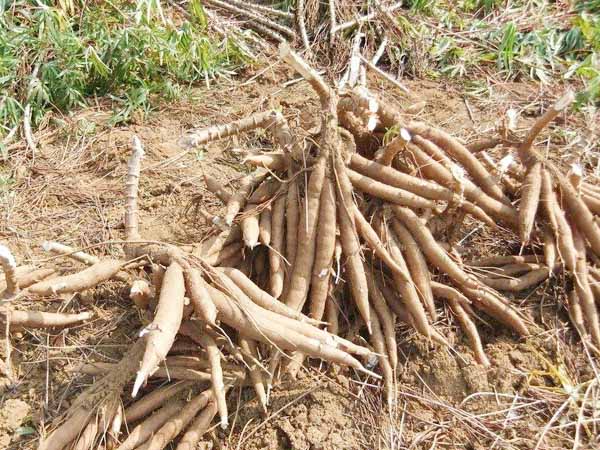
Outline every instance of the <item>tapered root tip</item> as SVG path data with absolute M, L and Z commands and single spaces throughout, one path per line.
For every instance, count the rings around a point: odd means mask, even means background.
M 136 377 L 132 391 L 132 398 L 136 397 L 138 393 L 140 388 L 145 384 L 146 380 L 146 376 L 145 372 L 141 371 L 138 371 Z
M 363 366 L 362 365 L 357 369 L 360 371 L 374 378 L 379 380 L 382 379 L 382 376 L 374 372 L 367 369 Z
M 221 417 L 220 422 L 220 426 L 223 430 L 227 429 L 229 424 L 227 415 L 223 417 Z

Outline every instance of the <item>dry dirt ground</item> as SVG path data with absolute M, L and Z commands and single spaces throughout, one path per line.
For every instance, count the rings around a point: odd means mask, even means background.
M 600 447 L 595 417 L 578 415 L 582 404 L 598 401 L 593 371 L 568 324 L 566 313 L 558 308 L 556 297 L 563 294 L 559 282 L 552 281 L 516 299 L 542 326 L 537 334 L 522 341 L 496 324 L 479 320 L 478 326 L 493 367 L 485 370 L 475 364 L 461 332 L 442 313 L 438 326 L 454 345 L 452 349 L 433 347 L 404 325 L 398 327 L 400 358 L 397 403 L 391 411 L 384 406 L 375 380 L 315 363 L 295 381 L 283 381 L 271 392 L 269 417 L 264 419 L 251 389 L 235 390 L 228 395 L 233 415 L 229 431 L 214 430 L 206 437 L 205 448 L 250 449 L 447 449 L 553 449 L 571 448 L 576 431 L 580 449 Z M 281 108 L 294 127 L 311 128 L 318 120 L 315 97 L 304 82 L 282 86 L 295 75 L 277 65 L 249 70 L 234 82 L 223 80 L 195 92 L 193 99 L 163 107 L 138 123 L 114 128 L 107 127 L 108 113 L 100 106 L 61 120 L 63 125 L 52 124 L 40 133 L 39 147 L 34 157 L 23 145 L 13 148 L 10 162 L 0 163 L 2 219 L 0 225 L 0 241 L 13 249 L 21 262 L 40 262 L 49 257 L 39 248 L 43 240 L 55 240 L 101 254 L 119 254 L 123 232 L 124 182 L 132 135 L 139 135 L 146 149 L 141 182 L 141 233 L 146 239 L 183 243 L 197 242 L 206 237 L 207 226 L 194 212 L 194 204 L 215 212 L 221 205 L 203 186 L 202 173 L 209 173 L 234 184 L 243 169 L 236 148 L 269 146 L 269 141 L 260 133 L 224 140 L 184 155 L 175 143 L 185 129 L 230 121 L 267 108 Z M 0 396 L 0 448 L 35 448 L 39 434 L 93 378 L 72 371 L 82 361 L 117 361 L 145 322 L 128 299 L 128 286 L 113 281 L 90 293 L 25 307 L 70 312 L 93 310 L 96 318 L 81 326 L 59 331 L 24 331 L 11 336 L 14 381 L 2 378 Z M 407 82 L 414 94 L 412 101 L 374 79 L 372 85 L 396 103 L 428 102 L 420 117 L 469 140 L 488 133 L 509 107 L 523 109 L 526 115 L 537 115 L 546 93 L 534 84 L 496 84 L 491 95 L 466 96 L 462 87 L 428 81 Z M 465 224 L 463 245 L 473 254 L 518 251 L 517 244 Z M 577 130 L 582 120 L 564 126 Z M 2 360 L 6 358 L 6 344 L 2 338 Z

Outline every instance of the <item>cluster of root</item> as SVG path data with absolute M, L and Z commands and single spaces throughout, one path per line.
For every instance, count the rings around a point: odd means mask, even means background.
M 388 404 L 395 403 L 396 321 L 407 323 L 434 345 L 451 345 L 435 325 L 437 304 L 446 303 L 463 331 L 478 364 L 489 365 L 475 322 L 480 313 L 492 318 L 521 337 L 535 331 L 535 324 L 500 292 L 526 290 L 563 271 L 574 281 L 567 303 L 571 318 L 585 343 L 594 349 L 600 345 L 596 304 L 598 271 L 590 264 L 600 253 L 594 207 L 600 191 L 575 176 L 563 177 L 558 168 L 538 156 L 532 144 L 540 130 L 568 104 L 568 95 L 539 120 L 525 139 L 517 144 L 522 167 L 515 164 L 511 173 L 493 174 L 485 166 L 485 149 L 499 143 L 515 142 L 515 137 L 485 140 L 468 148 L 446 132 L 413 119 L 409 110 L 397 111 L 363 87 L 345 91 L 332 88 L 286 45 L 280 46 L 280 57 L 308 81 L 319 97 L 322 110 L 320 128 L 304 139 L 294 134 L 279 111 L 265 111 L 228 124 L 188 132 L 180 141 L 186 149 L 261 127 L 272 136 L 272 151 L 246 154 L 245 162 L 254 168 L 232 193 L 215 178 L 206 177 L 207 186 L 225 205 L 223 216 L 204 214 L 214 225 L 214 234 L 202 243 L 185 246 L 145 241 L 138 231 L 137 196 L 143 153 L 142 142 L 134 138 L 127 176 L 124 259 L 101 259 L 57 243 L 45 243 L 45 250 L 78 260 L 89 267 L 77 273 L 63 274 L 52 268 L 18 267 L 8 248 L 0 247 L 0 258 L 4 271 L 2 320 L 8 328 L 66 326 L 86 320 L 89 316 L 18 311 L 13 308 L 21 297 L 42 298 L 85 291 L 113 278 L 130 284 L 132 301 L 150 320 L 119 364 L 86 364 L 76 370 L 98 377 L 96 382 L 80 394 L 43 440 L 40 448 L 47 450 L 74 448 L 160 449 L 177 440 L 179 449 L 192 449 L 215 421 L 227 428 L 230 416 L 226 392 L 233 386 L 251 386 L 266 413 L 270 386 L 283 376 L 295 376 L 309 357 L 348 367 L 381 381 Z M 524 244 L 543 243 L 544 255 L 503 256 L 464 263 L 455 246 L 452 229 L 441 239 L 431 230 L 437 219 L 458 223 L 467 215 L 484 226 L 503 227 L 518 233 Z M 510 201 L 516 184 L 519 208 Z M 180 345 L 182 336 L 195 345 Z M 156 388 L 158 380 L 169 380 Z

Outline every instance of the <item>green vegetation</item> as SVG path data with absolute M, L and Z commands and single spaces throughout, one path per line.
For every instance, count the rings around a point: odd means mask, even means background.
M 37 125 L 49 109 L 67 112 L 75 107 L 84 106 L 92 97 L 109 96 L 115 102 L 116 110 L 113 123 L 126 120 L 134 110 L 148 110 L 153 93 L 168 99 L 177 97 L 184 87 L 196 82 L 209 80 L 219 73 L 228 73 L 250 59 L 241 42 L 230 38 L 221 39 L 208 34 L 206 18 L 200 0 L 190 1 L 187 14 L 179 13 L 179 17 L 166 17 L 159 0 L 85 2 L 76 0 L 42 1 L 0 1 L 0 139 L 21 121 L 26 104 L 31 104 L 33 125 Z
M 400 16 L 398 23 L 407 35 L 406 48 L 400 43 L 400 51 L 410 58 L 413 54 L 410 43 L 418 39 L 428 47 L 423 62 L 420 55 L 413 55 L 418 58 L 420 70 L 426 66 L 430 76 L 476 77 L 484 70 L 504 79 L 533 79 L 548 83 L 562 79 L 580 79 L 584 86 L 578 97 L 578 104 L 595 103 L 600 102 L 600 0 L 573 2 L 573 6 L 562 2 L 551 2 L 543 0 L 519 1 L 485 0 L 468 0 L 457 2 L 426 0 L 411 0 L 407 2 L 407 11 Z M 408 68 L 415 67 L 413 62 Z

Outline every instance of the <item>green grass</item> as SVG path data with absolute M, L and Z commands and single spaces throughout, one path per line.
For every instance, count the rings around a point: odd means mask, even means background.
M 110 96 L 116 107 L 113 122 L 127 121 L 133 111 L 150 109 L 154 96 L 166 99 L 177 98 L 185 88 L 199 82 L 204 82 L 222 73 L 228 73 L 251 60 L 242 43 L 236 40 L 215 38 L 208 33 L 203 8 L 198 0 L 189 2 L 189 14 L 171 19 L 166 17 L 159 0 L 138 0 L 134 2 L 122 0 L 91 2 L 71 0 L 49 1 L 0 1 L 0 139 L 21 122 L 25 105 L 30 103 L 34 127 L 51 110 L 66 113 L 77 107 L 85 106 L 92 98 Z
M 530 79 L 550 83 L 565 79 L 580 79 L 584 87 L 578 95 L 577 103 L 581 105 L 600 102 L 600 0 L 572 2 L 575 6 L 570 10 L 548 1 L 540 0 L 527 1 L 473 0 L 454 2 L 430 0 L 411 0 L 406 3 L 406 11 L 398 15 L 398 22 L 406 31 L 408 36 L 407 43 L 417 39 L 426 43 L 428 50 L 423 61 L 417 54 L 419 67 L 427 67 L 427 71 L 432 77 L 447 76 L 468 79 L 479 76 L 481 68 L 502 79 L 523 80 Z M 410 55 L 410 48 L 403 48 L 401 42 L 399 52 Z M 405 27 L 406 22 L 412 23 L 412 27 Z

